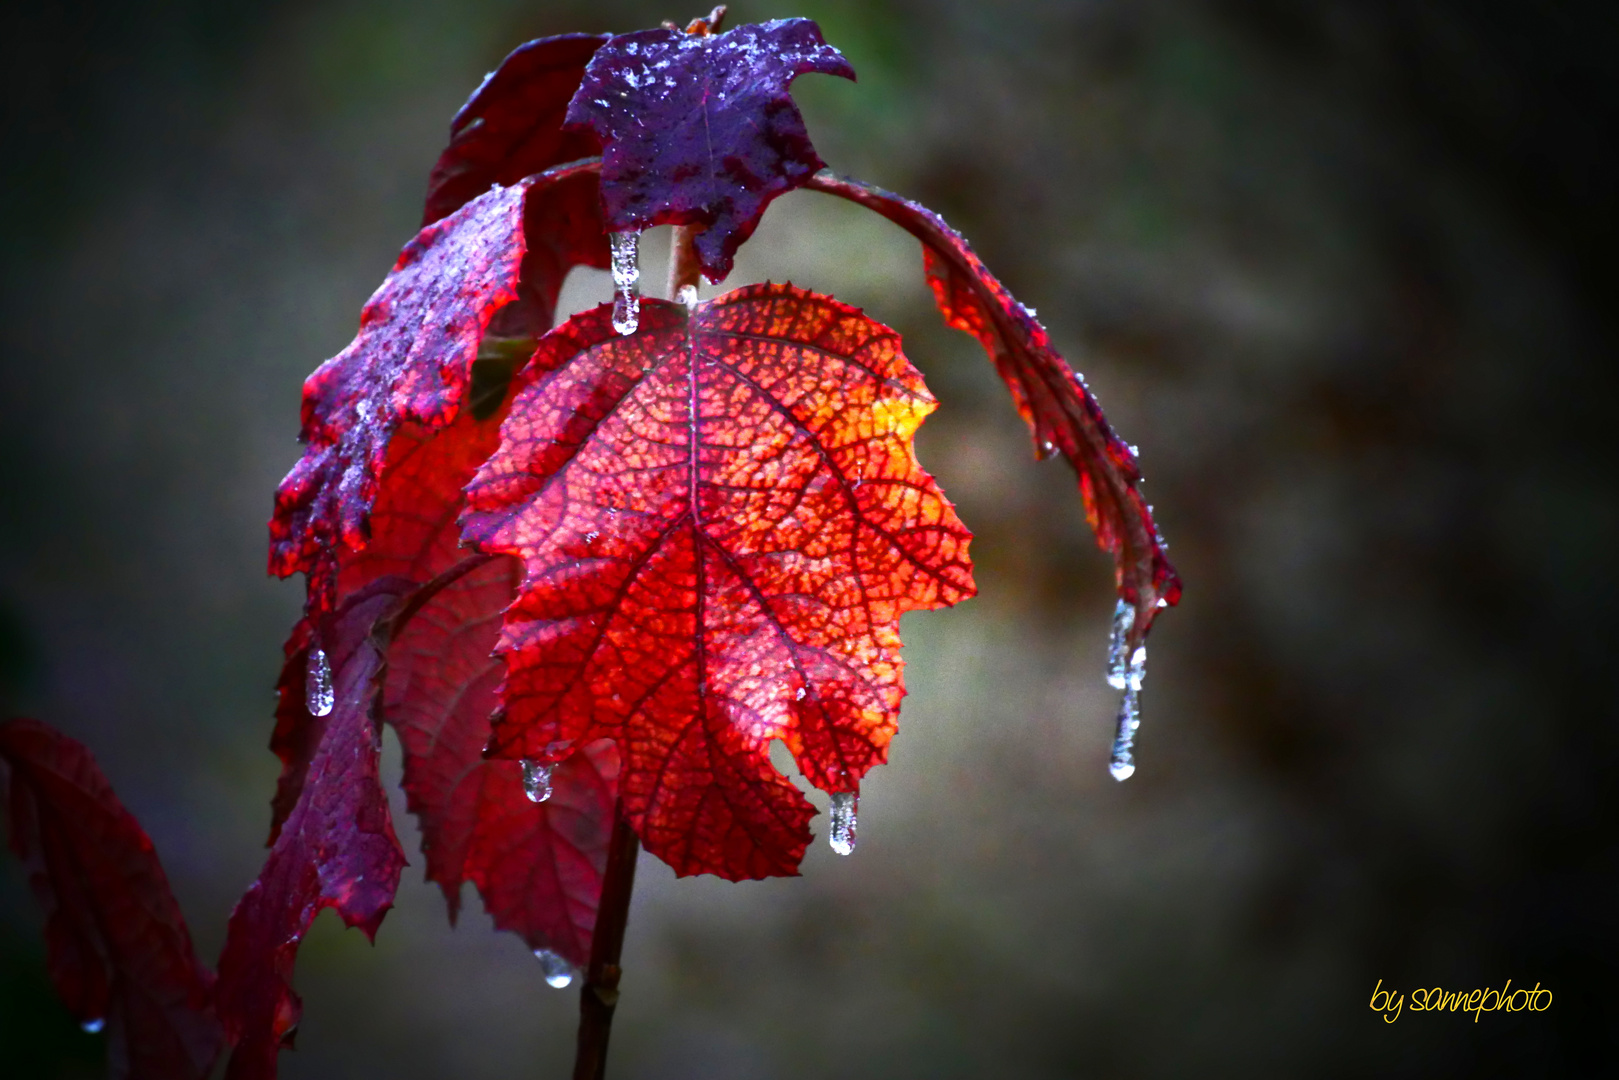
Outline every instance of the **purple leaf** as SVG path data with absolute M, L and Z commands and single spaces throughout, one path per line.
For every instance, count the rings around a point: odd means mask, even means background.
M 816 23 L 803 18 L 744 25 L 723 34 L 706 35 L 662 28 L 614 37 L 593 56 L 568 110 L 565 127 L 591 127 L 603 141 L 602 198 L 610 231 L 637 230 L 660 224 L 704 225 L 695 242 L 703 273 L 714 282 L 729 274 L 736 249 L 751 235 L 770 200 L 805 183 L 822 165 L 787 89 L 795 76 L 813 71 L 855 79 L 854 71 L 838 50 L 826 44 Z

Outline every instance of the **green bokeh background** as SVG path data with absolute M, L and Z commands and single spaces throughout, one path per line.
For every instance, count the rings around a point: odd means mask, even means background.
M 644 858 L 630 925 L 611 1075 L 631 1078 L 1362 1076 L 1584 1076 L 1615 1053 L 1614 571 L 1619 512 L 1610 457 L 1616 328 L 1608 272 L 1616 237 L 1617 9 L 1607 4 L 1129 0 L 808 0 L 793 7 L 735 3 L 732 22 L 808 14 L 848 56 L 861 82 L 805 77 L 794 90 L 825 160 L 939 209 L 1043 321 L 1143 457 L 1149 491 L 1189 591 L 1154 633 L 1137 777 L 1120 786 L 1105 771 L 1115 696 L 1101 680 L 1112 584 L 1062 464 L 1034 464 L 1025 431 L 973 341 L 938 326 L 911 239 L 880 220 L 812 193 L 779 200 L 741 259 L 733 283 L 769 277 L 834 292 L 898 328 L 941 403 L 918 445 L 974 532 L 980 598 L 904 621 L 911 690 L 891 759 L 864 787 L 860 851 L 839 860 L 817 843 L 798 881 L 683 881 Z M 277 763 L 267 751 L 273 677 L 300 588 L 263 575 L 270 492 L 294 459 L 300 379 L 352 337 L 360 307 L 417 225 L 426 176 L 457 106 L 506 51 L 530 37 L 574 30 L 626 31 L 701 12 L 622 2 L 77 3 L 11 5 L 0 18 L 5 127 L 0 175 L 0 714 L 36 714 L 86 742 L 155 840 L 203 955 L 216 957 L 231 905 L 257 873 Z M 472 908 L 453 932 L 417 858 L 374 947 L 323 915 L 298 958 L 306 1017 L 285 1078 L 567 1076 L 576 999 L 547 989 L 534 959 Z M 45 1078 L 101 1075 L 102 1040 L 80 1033 L 48 990 L 36 911 L 15 860 L 0 858 L 0 1074 Z M 1367 1008 L 1373 986 L 1498 986 L 1507 979 L 1556 992 L 1545 1014 L 1381 1018 Z M 602 275 L 569 284 L 575 307 L 607 295 Z

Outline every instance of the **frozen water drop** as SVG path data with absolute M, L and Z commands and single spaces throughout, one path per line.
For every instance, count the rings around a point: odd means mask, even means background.
M 1120 598 L 1116 606 L 1109 647 L 1107 667 L 1107 682 L 1116 689 L 1125 689 L 1130 658 L 1128 652 L 1128 636 L 1135 623 L 1135 607 L 1129 602 Z
M 327 655 L 321 647 L 314 647 L 309 654 L 306 678 L 306 706 L 309 712 L 316 716 L 327 716 L 332 712 L 335 702 L 332 673 Z
M 575 970 L 572 964 L 551 949 L 534 949 L 534 956 L 540 961 L 546 983 L 555 989 L 563 989 L 572 984 L 575 976 Z
M 615 296 L 612 321 L 615 331 L 621 335 L 634 334 L 638 327 L 640 302 L 639 283 L 639 232 L 616 232 L 611 235 L 611 271 L 615 286 Z
M 102 1031 L 105 1025 L 105 1019 L 100 1017 L 84 1020 L 81 1024 L 81 1029 L 87 1033 L 96 1034 Z
M 829 844 L 833 851 L 840 855 L 847 856 L 854 850 L 857 830 L 857 794 L 852 792 L 832 793 L 830 804 L 830 823 Z
M 1138 697 L 1141 682 L 1137 678 L 1126 687 L 1118 716 L 1118 725 L 1111 756 L 1110 773 L 1118 781 L 1126 780 L 1137 770 L 1133 756 L 1133 745 L 1135 734 L 1140 724 Z
M 526 797 L 533 803 L 543 803 L 552 796 L 552 777 L 555 766 L 535 759 L 526 758 L 521 760 L 523 786 Z
M 698 294 L 696 286 L 688 284 L 680 287 L 678 293 L 677 300 L 690 311 L 694 311 L 698 303 Z
M 803 700 L 806 695 L 806 689 L 802 686 L 796 689 L 796 700 Z

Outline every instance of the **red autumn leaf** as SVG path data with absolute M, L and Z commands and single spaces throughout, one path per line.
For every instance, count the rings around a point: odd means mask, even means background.
M 589 58 L 609 39 L 609 35 L 569 34 L 527 42 L 513 51 L 480 85 L 451 121 L 451 139 L 431 172 L 422 225 L 426 226 L 452 213 L 496 184 L 507 185 L 560 164 L 600 154 L 600 143 L 592 132 L 563 130 L 562 123 L 569 102 L 579 86 Z
M 648 300 L 635 336 L 615 334 L 607 306 L 581 314 L 543 339 L 521 380 L 498 449 L 468 489 L 465 536 L 481 550 L 519 555 L 526 565 L 521 595 L 507 615 L 500 648 L 506 662 L 505 713 L 496 722 L 492 755 L 557 760 L 572 746 L 605 736 L 619 744 L 624 811 L 649 849 L 682 874 L 711 872 L 735 879 L 797 873 L 814 809 L 767 759 L 770 740 L 784 739 L 809 782 L 828 792 L 855 792 L 865 771 L 884 760 L 903 692 L 897 623 L 903 611 L 944 606 L 973 594 L 966 528 L 914 456 L 911 437 L 935 404 L 892 332 L 845 305 L 787 284 L 742 289 L 695 308 Z
M 0 724 L 0 782 L 10 820 L 10 846 L 28 867 L 31 884 L 47 915 L 45 931 L 51 977 L 69 1010 L 90 1028 L 104 1023 L 109 1036 L 109 1074 L 114 1077 L 205 1078 L 224 1041 L 212 1002 L 213 976 L 196 959 L 189 933 L 149 838 L 117 798 L 87 749 L 81 744 L 36 721 L 21 719 Z
M 701 267 L 710 280 L 719 281 L 730 272 L 736 249 L 752 234 L 770 200 L 805 183 L 822 165 L 787 89 L 797 75 L 814 72 L 856 78 L 853 69 L 838 50 L 826 44 L 816 23 L 803 18 L 744 25 L 723 34 L 689 33 L 667 28 L 616 36 L 594 54 L 566 115 L 567 126 L 592 128 L 604 143 L 601 188 L 608 226 L 612 231 L 640 230 L 659 224 L 705 225 L 695 241 Z
M 401 737 L 408 804 L 421 823 L 428 878 L 441 885 L 454 920 L 463 880 L 474 881 L 497 927 L 519 934 L 532 950 L 549 949 L 579 966 L 586 962 L 611 832 L 617 764 L 609 743 L 568 760 L 552 777 L 553 796 L 539 805 L 526 798 L 517 761 L 483 759 L 502 668 L 493 654 L 502 612 L 516 594 L 519 564 L 511 558 L 494 558 L 442 588 L 396 632 L 390 651 L 383 713 Z M 502 408 L 482 420 L 466 409 L 451 426 L 436 434 L 406 423 L 394 435 L 373 514 L 373 538 L 367 550 L 346 560 L 339 574 L 339 593 L 348 594 L 385 575 L 427 584 L 468 556 L 459 546 L 461 490 L 498 444 Z
M 278 489 L 271 524 L 270 571 L 279 576 L 306 571 L 310 614 L 318 619 L 334 608 L 334 579 L 341 552 L 363 550 L 369 537 L 369 516 L 390 438 L 399 424 L 411 420 L 433 431 L 453 421 L 465 396 L 480 341 L 495 309 L 516 298 L 518 267 L 524 251 L 521 222 L 528 181 L 511 187 L 491 190 L 442 221 L 424 228 L 401 254 L 393 270 L 363 308 L 359 334 L 345 350 L 320 366 L 304 383 L 301 437 L 308 448 Z
M 1117 588 L 1122 602 L 1135 612 L 1121 643 L 1127 658 L 1142 644 L 1159 610 L 1180 602 L 1181 584 L 1140 488 L 1141 476 L 1134 449 L 1117 436 L 1084 382 L 1052 346 L 1046 330 L 985 267 L 962 237 L 936 214 L 921 205 L 871 185 L 822 172 L 809 183 L 809 188 L 846 198 L 882 214 L 916 236 L 923 244 L 927 278 L 948 323 L 977 337 L 1010 390 L 1018 410 L 1029 425 L 1040 458 L 1060 451 L 1077 475 L 1087 518 L 1102 549 L 1114 556 Z
M 586 63 L 608 35 L 571 34 L 529 42 L 513 51 L 483 82 L 452 120 L 450 142 L 431 172 L 422 225 L 444 218 L 494 185 L 512 185 L 526 177 L 575 160 L 600 155 L 600 142 L 590 131 L 564 131 L 561 123 L 569 101 L 581 82 Z M 598 173 L 583 172 L 530 195 L 525 216 L 526 249 L 519 284 L 519 300 L 500 311 L 491 332 L 504 336 L 538 336 L 550 328 L 557 295 L 569 269 L 580 264 L 606 269 L 610 255 L 601 216 Z
M 387 800 L 378 775 L 378 722 L 375 709 L 383 668 L 378 626 L 396 613 L 408 582 L 386 578 L 346 601 L 321 632 L 332 673 L 332 707 L 326 716 L 305 715 L 299 745 L 309 756 L 286 774 L 281 793 L 295 796 L 260 875 L 238 903 L 230 921 L 217 989 L 218 1012 L 234 1048 L 227 1075 L 233 1080 L 274 1077 L 276 1056 L 282 1044 L 290 1042 L 302 1008 L 290 983 L 299 942 L 319 912 L 327 906 L 371 937 L 390 907 L 405 860 L 393 830 Z M 300 675 L 308 663 L 308 649 L 293 650 L 282 682 L 283 714 L 304 696 Z

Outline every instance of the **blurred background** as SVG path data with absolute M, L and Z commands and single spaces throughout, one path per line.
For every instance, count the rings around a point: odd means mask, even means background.
M 826 161 L 939 209 L 1043 321 L 1143 458 L 1148 490 L 1188 591 L 1153 634 L 1136 778 L 1116 784 L 1106 770 L 1116 696 L 1102 681 L 1113 575 L 1088 534 L 1066 466 L 1034 463 L 1026 434 L 974 341 L 940 327 L 908 235 L 847 205 L 807 192 L 777 201 L 731 280 L 785 279 L 838 294 L 898 328 L 941 402 L 919 450 L 976 533 L 979 599 L 905 620 L 910 688 L 891 762 L 866 781 L 858 852 L 841 860 L 817 842 L 798 881 L 680 881 L 644 856 L 629 931 L 611 1075 L 632 1078 L 1363 1076 L 1582 1076 L 1615 1054 L 1616 861 L 1614 551 L 1619 532 L 1611 442 L 1616 322 L 1606 270 L 1616 248 L 1619 6 L 1460 0 L 997 0 L 800 0 L 733 4 L 731 23 L 811 15 L 860 72 L 859 85 L 810 75 L 794 91 Z M 5 150 L 0 167 L 0 715 L 31 713 L 86 741 L 157 845 L 203 955 L 216 957 L 230 907 L 258 871 L 277 763 L 266 748 L 280 647 L 302 589 L 263 574 L 271 490 L 296 458 L 300 379 L 351 339 L 360 307 L 418 224 L 425 181 L 457 106 L 511 47 L 540 34 L 637 29 L 703 12 L 646 3 L 384 0 L 126 3 L 9 4 L 0 16 Z M 417 858 L 374 948 L 325 914 L 298 958 L 306 1017 L 283 1077 L 548 1077 L 570 1070 L 576 994 L 552 992 L 519 940 L 492 932 L 475 901 L 453 932 Z M 0 1071 L 19 1078 L 100 1076 L 103 1040 L 80 1033 L 48 989 L 36 910 L 15 859 L 0 859 Z M 1546 1013 L 1382 1018 L 1367 1007 L 1373 988 L 1500 986 L 1553 990 Z M 607 297 L 604 274 L 570 281 L 572 307 Z M 395 820 L 408 849 L 417 837 L 400 798 Z

